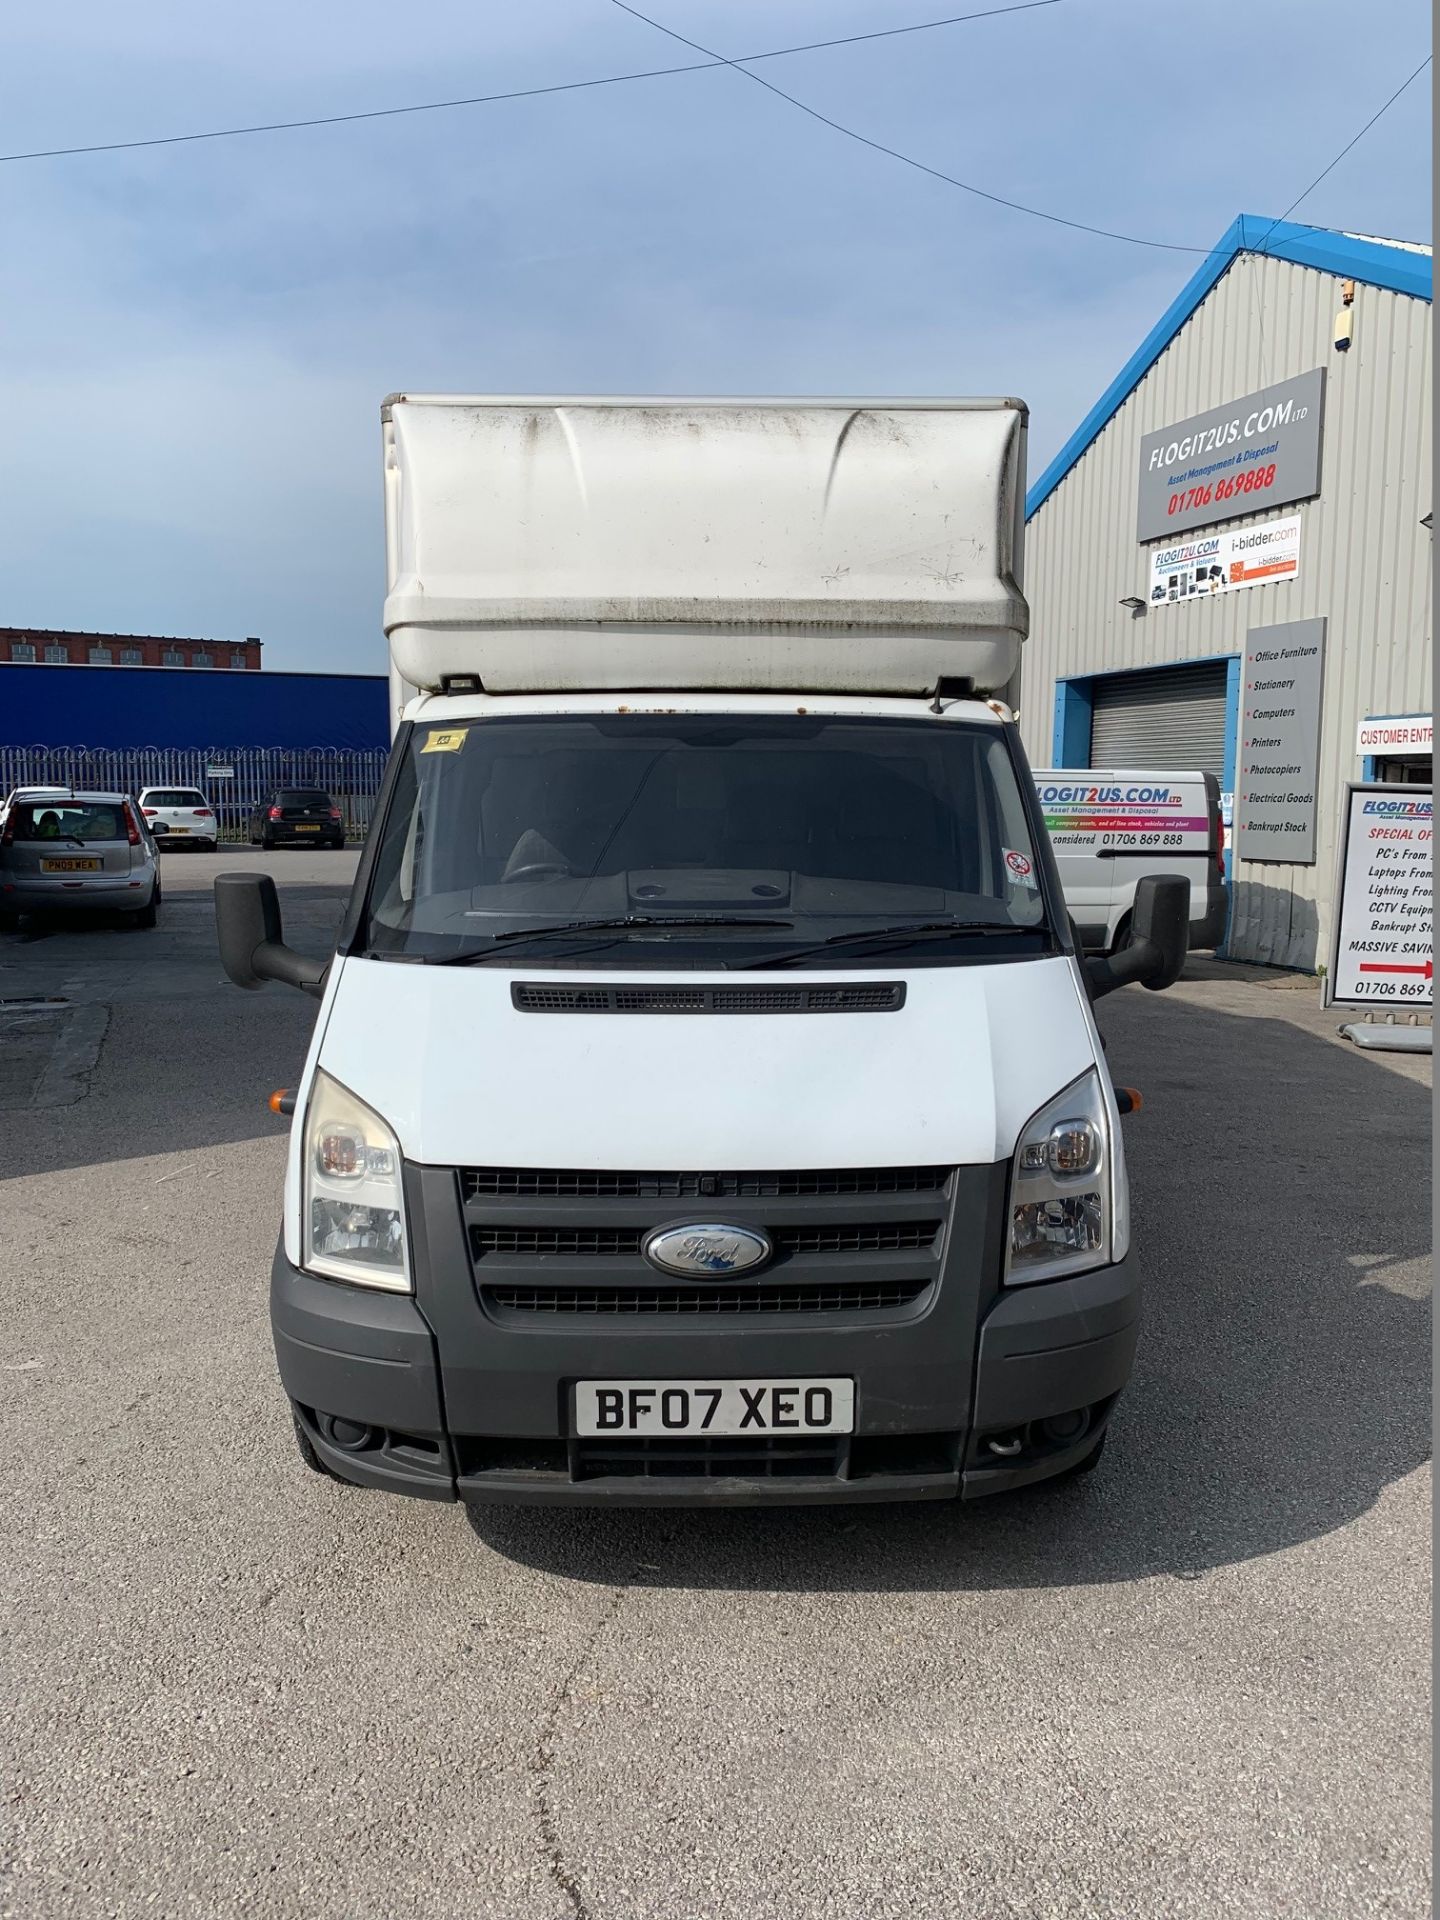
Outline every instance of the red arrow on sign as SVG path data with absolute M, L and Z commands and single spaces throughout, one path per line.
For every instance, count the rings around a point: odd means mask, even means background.
M 1384 963 L 1360 963 L 1358 970 L 1361 973 L 1396 973 L 1410 975 L 1421 975 L 1427 980 L 1433 980 L 1433 960 L 1428 960 L 1422 965 L 1418 964 Z

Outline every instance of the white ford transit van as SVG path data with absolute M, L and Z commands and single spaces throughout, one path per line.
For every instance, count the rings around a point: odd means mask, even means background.
M 1128 980 L 1167 986 L 1184 960 L 1187 883 L 1149 875 L 1136 890 L 1132 942 L 1120 956 L 1081 960 L 1017 730 L 997 691 L 1014 677 L 1027 616 L 1019 579 L 1025 411 L 1016 401 L 642 401 L 395 397 L 384 408 L 389 593 L 384 610 L 396 679 L 412 687 L 334 956 L 322 963 L 285 947 L 273 881 L 239 873 L 216 881 L 220 951 L 237 984 L 285 981 L 319 996 L 314 1036 L 298 1089 L 270 1308 L 279 1367 L 305 1462 L 349 1482 L 442 1500 L 637 1504 L 879 1501 L 973 1496 L 1093 1465 L 1132 1364 L 1139 1314 L 1120 1114 L 1091 1001 Z
M 1066 902 L 1086 949 L 1112 950 L 1129 940 L 1138 883 L 1149 873 L 1182 875 L 1189 884 L 1189 946 L 1192 951 L 1215 949 L 1225 940 L 1227 913 L 1223 828 L 1218 781 L 1212 773 L 1134 770 L 1056 769 L 1035 771 L 1034 777 Z

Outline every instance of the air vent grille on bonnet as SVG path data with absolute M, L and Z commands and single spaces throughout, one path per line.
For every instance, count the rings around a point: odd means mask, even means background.
M 898 1010 L 905 1003 L 905 982 L 773 987 L 613 986 L 597 984 L 566 986 L 519 981 L 512 986 L 512 1002 L 517 1010 L 530 1013 L 635 1014 L 743 1014 L 866 1013 Z

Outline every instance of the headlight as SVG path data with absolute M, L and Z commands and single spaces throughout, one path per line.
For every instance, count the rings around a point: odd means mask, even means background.
M 410 1292 L 399 1145 L 389 1127 L 374 1111 L 323 1072 L 317 1071 L 310 1091 L 303 1141 L 303 1264 L 309 1271 L 363 1285 Z
M 1128 1240 L 1128 1224 L 1116 1222 L 1117 1181 L 1123 1199 L 1123 1170 L 1112 1151 L 1109 1119 L 1096 1072 L 1092 1068 L 1033 1117 L 1020 1135 L 1012 1170 L 1010 1222 L 1006 1283 L 1021 1284 L 1105 1266 L 1126 1250 L 1116 1239 Z

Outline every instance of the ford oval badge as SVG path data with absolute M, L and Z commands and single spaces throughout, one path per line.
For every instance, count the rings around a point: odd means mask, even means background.
M 770 1259 L 774 1250 L 768 1236 L 762 1230 L 730 1225 L 689 1224 L 656 1229 L 643 1242 L 644 1257 L 654 1266 L 664 1272 L 687 1277 L 723 1278 L 762 1265 Z

